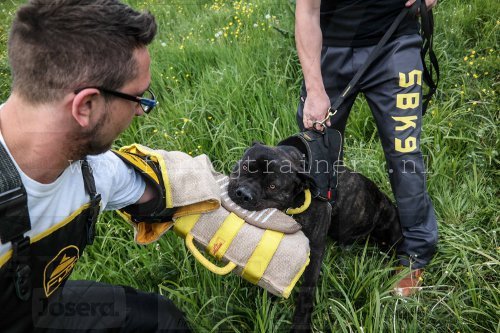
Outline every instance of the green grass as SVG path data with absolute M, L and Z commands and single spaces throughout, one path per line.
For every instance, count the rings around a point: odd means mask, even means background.
M 438 218 L 440 235 L 438 252 L 426 272 L 424 290 L 414 298 L 402 299 L 393 297 L 389 291 L 396 278 L 391 274 L 395 261 L 367 244 L 343 250 L 330 243 L 324 262 L 317 292 L 313 323 L 315 331 L 356 332 L 500 332 L 499 215 L 498 127 L 499 123 L 499 49 L 498 45 L 500 6 L 496 0 L 441 0 L 435 11 L 436 23 L 435 48 L 440 60 L 441 78 L 440 89 L 424 119 L 422 146 L 428 169 L 428 190 L 433 200 Z M 181 150 L 194 155 L 206 153 L 219 171 L 227 172 L 249 144 L 256 139 L 271 145 L 296 131 L 295 117 L 301 74 L 293 39 L 293 4 L 286 0 L 244 2 L 191 0 L 181 1 L 144 0 L 130 2 L 136 7 L 147 8 L 155 14 L 159 23 L 159 35 L 151 47 L 153 88 L 159 95 L 160 107 L 150 116 L 139 119 L 115 142 L 117 146 L 138 142 L 167 150 Z M 294 307 L 294 294 L 287 300 L 279 299 L 235 276 L 218 277 L 197 264 L 186 250 L 181 239 L 170 232 L 154 245 L 135 246 L 129 226 L 114 214 L 106 214 L 99 220 L 97 242 L 86 251 L 73 275 L 74 279 L 93 279 L 162 293 L 172 299 L 185 313 L 194 330 L 200 332 L 276 332 L 289 330 Z M 346 131 L 346 163 L 376 181 L 385 192 L 390 193 L 382 152 L 372 117 L 365 101 L 360 98 L 353 108 Z M 17 0 L 0 3 L 0 99 L 5 100 L 9 93 L 10 77 L 6 54 L 6 34 Z

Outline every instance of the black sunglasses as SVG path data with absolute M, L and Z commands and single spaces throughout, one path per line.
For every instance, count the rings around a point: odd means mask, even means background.
M 151 89 L 147 89 L 142 96 L 137 96 L 131 95 L 116 91 L 111 90 L 101 87 L 83 87 L 85 88 L 80 88 L 74 91 L 75 94 L 77 94 L 83 90 L 91 88 L 93 89 L 97 89 L 104 93 L 111 95 L 131 101 L 138 102 L 142 109 L 143 109 L 144 113 L 148 114 L 154 107 L 158 105 L 158 101 L 156 99 L 155 95 Z

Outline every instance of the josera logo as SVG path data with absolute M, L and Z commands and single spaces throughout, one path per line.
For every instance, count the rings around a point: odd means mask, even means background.
M 75 246 L 71 245 L 62 249 L 46 266 L 44 272 L 44 286 L 45 294 L 48 298 L 66 279 L 71 273 L 76 263 L 79 258 L 79 249 Z

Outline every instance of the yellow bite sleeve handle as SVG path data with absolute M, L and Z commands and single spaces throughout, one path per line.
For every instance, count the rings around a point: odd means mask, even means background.
M 204 257 L 202 253 L 197 249 L 193 242 L 193 238 L 192 234 L 188 233 L 185 239 L 186 245 L 188 249 L 199 262 L 205 267 L 212 272 L 219 275 L 225 275 L 231 272 L 236 266 L 236 264 L 232 262 L 228 262 L 227 266 L 221 267 L 217 266 Z

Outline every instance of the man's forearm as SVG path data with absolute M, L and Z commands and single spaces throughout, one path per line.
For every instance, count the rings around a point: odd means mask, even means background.
M 324 87 L 321 74 L 321 62 L 322 34 L 320 26 L 320 0 L 297 0 L 296 5 L 295 35 L 297 51 L 301 65 L 306 86 L 308 92 L 319 92 L 324 91 Z
M 136 203 L 137 204 L 142 204 L 150 201 L 154 199 L 159 195 L 155 189 L 152 185 L 152 184 L 145 180 L 146 184 L 146 186 L 143 194 L 140 198 Z

